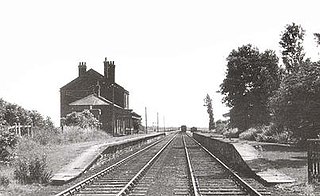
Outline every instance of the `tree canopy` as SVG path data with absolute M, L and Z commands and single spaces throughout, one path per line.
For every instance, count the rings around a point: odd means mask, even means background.
M 227 58 L 227 72 L 226 77 L 220 87 L 220 92 L 224 95 L 223 102 L 227 104 L 227 106 L 231 107 L 230 114 L 230 126 L 239 128 L 239 129 L 244 130 L 252 126 L 266 124 L 270 122 L 270 113 L 268 109 L 268 99 L 272 94 L 273 91 L 278 88 L 280 79 L 278 63 L 278 58 L 273 50 L 267 50 L 261 54 L 258 49 L 249 44 L 238 48 L 237 50 L 232 50 L 232 51 Z
M 299 65 L 299 69 L 295 73 L 288 74 L 284 77 L 279 88 L 270 100 L 270 106 L 272 110 L 276 124 L 287 130 L 293 132 L 294 136 L 299 139 L 316 138 L 320 130 L 320 121 L 319 123 L 320 115 L 320 63 L 314 63 L 307 61 Z
M 204 106 L 208 107 L 207 108 L 207 112 L 209 115 L 209 130 L 211 130 L 215 129 L 215 125 L 213 113 L 212 103 L 212 99 L 210 98 L 209 94 L 207 94 L 205 99 L 204 100 Z
M 282 48 L 282 59 L 288 73 L 290 73 L 296 71 L 298 66 L 303 62 L 305 54 L 304 51 L 303 47 L 303 43 L 305 32 L 305 30 L 300 26 L 302 25 L 297 25 L 293 23 L 291 24 L 286 25 L 285 30 L 286 31 L 282 32 L 281 39 L 279 43 Z
M 22 125 L 31 125 L 31 124 L 36 127 L 43 128 L 54 128 L 54 127 L 53 123 L 49 117 L 48 116 L 45 120 L 44 118 L 40 113 L 34 110 L 30 111 L 31 110 L 27 110 L 22 107 L 18 105 L 7 102 L 0 98 L 0 126 L 11 126 L 19 123 Z

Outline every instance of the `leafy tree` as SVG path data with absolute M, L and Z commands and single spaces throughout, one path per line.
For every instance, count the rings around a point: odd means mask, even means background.
M 43 125 L 45 125 L 43 116 L 38 112 L 34 110 L 30 111 L 29 113 L 33 126 L 41 128 L 45 126 Z
M 0 127 L 3 126 L 11 126 L 19 123 L 22 125 L 28 125 L 32 124 L 34 127 L 41 128 L 50 128 L 48 129 L 54 128 L 54 127 L 53 123 L 49 117 L 48 116 L 45 120 L 43 117 L 40 113 L 34 110 L 30 111 L 23 108 L 22 107 L 15 104 L 12 104 L 3 100 L 4 99 L 0 99 Z
M 303 43 L 305 32 L 305 30 L 299 25 L 295 25 L 297 24 L 293 23 L 289 25 L 286 25 L 285 30 L 286 31 L 282 32 L 281 39 L 279 43 L 281 45 L 282 49 L 282 59 L 284 64 L 286 68 L 287 73 L 291 73 L 295 71 L 297 71 L 297 67 L 301 64 L 304 58 L 305 54 L 303 48 Z
M 320 33 L 314 33 L 315 39 L 318 46 L 320 45 Z
M 278 59 L 274 51 L 268 50 L 261 54 L 258 49 L 249 44 L 238 48 L 238 50 L 233 50 L 227 58 L 227 72 L 226 77 L 220 87 L 220 91 L 224 96 L 223 101 L 227 106 L 231 107 L 230 112 L 230 123 L 231 127 L 236 127 L 242 130 L 244 130 L 257 125 L 268 124 L 270 121 L 270 113 L 268 109 L 268 99 L 272 94 L 273 91 L 278 88 L 280 79 L 280 72 L 278 66 Z
M 2 125 L 3 127 L 6 123 L 5 117 L 6 109 L 5 104 L 7 103 L 2 99 L 0 97 L 0 129 Z
M 287 74 L 282 81 L 280 87 L 270 99 L 270 105 L 274 118 L 276 124 L 284 130 L 291 131 L 294 137 L 299 139 L 316 138 L 320 130 L 320 103 L 319 99 L 320 95 L 320 63 L 314 63 L 307 61 L 299 65 L 299 69 L 295 72 L 291 74 Z
M 212 100 L 208 94 L 207 94 L 205 99 L 204 100 L 204 106 L 208 107 L 207 108 L 207 111 L 209 115 L 209 130 L 211 130 L 215 129 L 215 125 L 213 113 L 212 102 Z

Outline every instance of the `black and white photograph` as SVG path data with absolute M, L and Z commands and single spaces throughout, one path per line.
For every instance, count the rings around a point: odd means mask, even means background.
M 0 196 L 170 196 L 239 195 L 262 196 L 320 196 L 320 21 L 319 2 L 315 0 L 226 0 L 222 1 L 204 0 L 117 0 L 48 0 L 0 1 Z

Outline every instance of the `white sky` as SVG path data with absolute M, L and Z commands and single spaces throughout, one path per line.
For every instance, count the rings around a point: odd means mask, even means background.
M 78 76 L 78 62 L 86 61 L 88 69 L 92 68 L 102 73 L 104 56 L 116 63 L 116 82 L 130 91 L 130 107 L 143 116 L 144 125 L 144 107 L 148 108 L 148 126 L 156 121 L 157 112 L 159 112 L 159 121 L 162 128 L 164 115 L 166 126 L 178 126 L 184 123 L 188 126 L 208 127 L 208 116 L 202 102 L 207 93 L 213 98 L 214 118 L 219 120 L 228 110 L 221 102 L 221 96 L 216 93 L 225 76 L 226 66 L 226 58 L 231 50 L 248 43 L 255 45 L 262 51 L 266 49 L 280 50 L 278 42 L 285 25 L 294 22 L 301 24 L 306 31 L 305 48 L 308 56 L 318 57 L 312 33 L 320 31 L 320 14 L 318 1 L 275 0 L 261 1 L 255 0 L 203 1 L 169 0 L 153 1 L 149 0 L 143 1 L 82 1 L 78 0 L 48 1 L 39 0 L 17 1 L 0 1 L 0 96 L 7 101 L 20 105 L 28 109 L 34 109 L 45 115 L 50 116 L 58 126 L 60 107 L 59 88 Z

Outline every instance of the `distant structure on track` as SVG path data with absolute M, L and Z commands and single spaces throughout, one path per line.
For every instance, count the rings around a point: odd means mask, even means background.
M 129 109 L 129 92 L 121 86 L 115 82 L 115 66 L 114 61 L 107 61 L 106 57 L 103 63 L 104 63 L 104 75 L 103 75 L 92 69 L 87 70 L 86 62 L 80 62 L 78 68 L 79 76 L 64 86 L 60 88 L 60 112 L 61 118 L 65 117 L 68 114 L 75 111 L 80 112 L 84 110 L 90 110 L 99 121 L 100 121 L 102 129 L 115 135 L 129 134 L 137 130 L 141 120 L 141 116 Z

